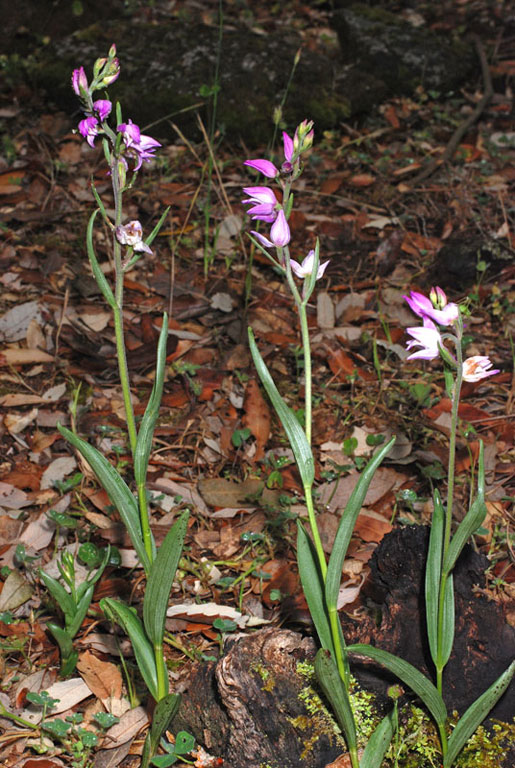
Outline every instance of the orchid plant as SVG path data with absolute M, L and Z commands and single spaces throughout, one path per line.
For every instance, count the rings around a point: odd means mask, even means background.
M 138 427 L 133 410 L 123 328 L 123 298 L 124 276 L 144 254 L 152 254 L 151 246 L 167 215 L 165 211 L 151 233 L 144 240 L 142 224 L 136 220 L 123 223 L 123 193 L 133 185 L 142 165 L 152 160 L 161 143 L 143 133 L 131 119 L 124 122 L 120 105 L 114 107 L 105 90 L 119 77 L 120 67 L 114 44 L 106 57 L 98 59 L 93 66 L 93 77 L 90 82 L 83 67 L 73 70 L 72 88 L 80 100 L 85 116 L 79 123 L 78 131 L 92 148 L 101 139 L 114 199 L 114 218 L 109 215 L 93 183 L 92 190 L 97 206 L 89 218 L 86 241 L 89 261 L 100 290 L 113 313 L 118 365 L 125 409 L 129 445 L 133 461 L 135 494 L 105 456 L 71 430 L 59 425 L 60 432 L 80 453 L 89 464 L 117 510 L 127 530 L 145 573 L 147 581 L 143 604 L 143 621 L 126 603 L 110 598 L 101 599 L 100 605 L 106 616 L 118 622 L 130 637 L 139 669 L 150 694 L 157 703 L 144 748 L 142 765 L 147 766 L 159 743 L 160 738 L 179 706 L 180 696 L 169 693 L 169 683 L 163 649 L 166 613 L 169 595 L 181 553 L 187 528 L 188 512 L 184 513 L 172 527 L 158 550 L 151 530 L 146 479 L 154 429 L 157 420 L 164 382 L 168 331 L 168 319 L 164 314 L 158 343 L 155 380 L 145 412 Z M 94 227 L 98 213 L 112 235 L 112 263 L 114 270 L 114 289 L 110 285 L 96 256 L 93 239 Z M 108 121 L 114 113 L 116 119 L 113 126 Z M 102 98 L 96 99 L 94 93 L 102 91 Z
M 394 734 L 395 718 L 391 713 L 382 719 L 359 758 L 357 725 L 350 696 L 349 654 L 368 657 L 384 665 L 419 695 L 436 721 L 440 737 L 444 768 L 449 768 L 464 745 L 506 689 L 515 671 L 515 663 L 469 708 L 448 738 L 446 728 L 447 711 L 443 699 L 443 671 L 452 650 L 454 631 L 454 605 L 452 570 L 468 538 L 479 526 L 485 516 L 483 447 L 481 443 L 478 467 L 478 494 L 451 540 L 451 534 L 458 408 L 462 381 L 478 381 L 497 372 L 487 357 L 477 356 L 462 360 L 463 311 L 457 304 L 448 302 L 441 288 L 434 289 L 428 298 L 414 291 L 405 299 L 422 321 L 422 327 L 408 327 L 410 359 L 430 360 L 442 356 L 451 375 L 452 417 L 449 462 L 447 503 L 445 511 L 436 491 L 426 571 L 426 613 L 430 648 L 436 671 L 437 687 L 415 668 L 403 660 L 380 649 L 362 644 L 346 646 L 337 612 L 337 600 L 343 564 L 356 520 L 374 473 L 393 445 L 394 438 L 376 453 L 363 472 L 342 515 L 329 560 L 323 551 L 313 502 L 314 460 L 311 447 L 312 395 L 310 343 L 307 319 L 307 305 L 318 279 L 322 277 L 329 262 L 320 263 L 319 241 L 300 263 L 290 257 L 291 231 L 288 223 L 293 205 L 292 186 L 302 171 L 301 155 L 311 147 L 313 139 L 313 123 L 305 121 L 298 126 L 293 138 L 283 132 L 284 160 L 280 168 L 267 159 L 249 159 L 244 164 L 278 183 L 283 192 L 281 202 L 271 188 L 263 186 L 244 187 L 250 218 L 272 225 L 268 235 L 252 230 L 252 241 L 285 277 L 299 314 L 305 369 L 305 421 L 303 427 L 279 394 L 249 328 L 249 344 L 256 368 L 289 438 L 302 481 L 311 532 L 311 538 L 302 522 L 298 523 L 297 557 L 300 576 L 307 603 L 322 647 L 316 656 L 315 670 L 321 687 L 332 706 L 346 739 L 352 768 L 379 768 Z M 455 346 L 455 355 L 451 354 L 444 344 L 448 341 Z M 302 289 L 298 288 L 295 278 L 302 281 Z
M 448 736 L 446 728 L 447 711 L 444 701 L 444 670 L 452 652 L 455 628 L 455 615 L 453 581 L 453 569 L 468 539 L 481 525 L 486 515 L 485 492 L 484 450 L 482 440 L 479 448 L 477 494 L 469 509 L 452 536 L 456 447 L 459 417 L 460 394 L 463 381 L 476 382 L 498 373 L 487 356 L 473 356 L 463 360 L 464 308 L 448 300 L 440 286 L 431 290 L 429 298 L 415 291 L 404 297 L 412 311 L 422 319 L 422 326 L 408 327 L 407 332 L 411 338 L 407 343 L 408 360 L 430 360 L 441 358 L 444 362 L 447 387 L 451 400 L 451 417 L 446 505 L 444 506 L 438 490 L 434 491 L 433 512 L 425 574 L 425 600 L 427 633 L 430 651 L 436 674 L 436 687 L 410 664 L 380 649 L 360 644 L 349 646 L 348 650 L 370 658 L 384 665 L 417 693 L 430 711 L 438 728 L 443 758 L 443 768 L 450 768 L 465 744 L 508 687 L 515 672 L 515 662 L 469 707 Z M 445 346 L 448 341 L 454 349 L 454 354 Z
M 360 759 L 358 755 L 358 739 L 357 724 L 350 697 L 351 683 L 348 654 L 337 612 L 337 604 L 343 564 L 356 521 L 374 473 L 395 442 L 393 438 L 375 454 L 361 475 L 342 516 L 329 561 L 323 549 L 313 499 L 313 486 L 315 478 L 315 464 L 311 446 L 312 430 L 312 384 L 311 351 L 306 307 L 318 281 L 324 274 L 330 261 L 320 263 L 319 240 L 300 263 L 291 257 L 289 245 L 291 237 L 289 222 L 293 204 L 292 186 L 302 173 L 302 156 L 313 144 L 313 122 L 304 120 L 297 128 L 293 138 L 283 131 L 284 160 L 280 168 L 267 159 L 249 159 L 244 164 L 278 183 L 282 191 L 281 203 L 271 188 L 263 186 L 248 186 L 243 191 L 247 196 L 242 202 L 250 206 L 247 212 L 251 218 L 271 225 L 268 236 L 254 230 L 251 235 L 254 244 L 284 276 L 291 292 L 299 316 L 305 374 L 304 427 L 281 397 L 255 342 L 252 328 L 248 331 L 250 348 L 257 371 L 288 436 L 301 478 L 312 539 L 302 521 L 298 521 L 297 558 L 301 581 L 311 615 L 322 647 L 316 657 L 315 669 L 320 685 L 331 704 L 347 741 L 352 768 L 379 768 L 394 732 L 394 721 L 391 713 L 383 719 L 372 735 Z M 300 289 L 295 279 L 302 281 Z

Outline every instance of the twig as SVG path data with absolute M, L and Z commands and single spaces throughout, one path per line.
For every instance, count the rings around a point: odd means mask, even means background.
M 483 45 L 478 37 L 474 36 L 474 41 L 481 65 L 484 93 L 473 112 L 457 128 L 449 141 L 441 158 L 433 158 L 419 174 L 409 181 L 410 185 L 414 185 L 427 178 L 441 165 L 449 161 L 454 154 L 461 140 L 468 130 L 479 118 L 490 101 L 493 95 L 493 87 L 490 72 Z

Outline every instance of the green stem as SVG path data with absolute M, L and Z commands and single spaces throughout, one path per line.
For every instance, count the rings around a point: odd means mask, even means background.
M 149 519 L 149 515 L 148 502 L 145 482 L 137 485 L 138 503 L 139 507 L 141 531 L 144 545 L 150 563 L 152 563 L 154 558 L 154 552 L 152 544 L 152 536 Z
M 123 280 L 124 276 L 121 257 L 121 247 L 114 234 L 113 239 L 113 250 L 115 270 L 115 295 L 116 305 L 113 309 L 117 355 L 120 379 L 121 383 L 131 452 L 134 457 L 137 439 L 137 433 L 130 391 L 129 378 L 124 338 L 122 309 L 123 305 Z M 115 207 L 115 229 L 122 223 L 122 192 L 116 161 L 111 162 L 111 176 Z
M 157 675 L 157 686 L 158 702 L 168 694 L 168 688 L 169 689 L 163 653 L 163 647 L 162 643 L 154 644 L 154 653 Z
M 327 564 L 316 520 L 316 516 L 312 496 L 312 485 L 304 485 L 304 492 L 308 514 L 309 523 L 311 528 L 315 548 L 319 562 L 320 570 L 323 581 L 325 585 L 327 570 Z
M 448 468 L 448 486 L 443 547 L 442 552 L 442 564 L 445 558 L 450 543 L 452 522 L 455 475 L 456 443 L 458 425 L 460 396 L 463 377 L 463 367 L 462 336 L 463 328 L 460 316 L 457 324 L 455 345 L 457 369 L 452 396 L 451 419 Z M 443 627 L 445 592 L 448 575 L 442 568 L 441 572 L 439 589 L 437 639 L 438 658 L 443 644 Z M 436 667 L 438 692 L 442 695 L 443 691 L 443 675 L 444 665 L 438 664 Z
M 305 384 L 305 430 L 307 441 L 311 446 L 312 428 L 312 378 L 311 355 L 309 333 L 306 308 L 306 302 L 303 301 L 299 307 L 299 312 L 301 327 L 302 344 L 303 344 Z
M 348 658 L 344 639 L 341 630 L 341 626 L 339 622 L 337 609 L 335 608 L 329 608 L 328 612 L 332 638 L 335 651 L 336 662 L 339 673 L 347 691 L 350 691 L 350 672 L 348 664 Z

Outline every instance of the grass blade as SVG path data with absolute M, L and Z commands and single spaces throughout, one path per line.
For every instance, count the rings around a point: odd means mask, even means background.
M 378 451 L 370 461 L 362 473 L 353 490 L 349 500 L 342 515 L 336 535 L 328 565 L 326 580 L 325 592 L 328 609 L 336 608 L 341 580 L 343 564 L 358 515 L 360 511 L 371 481 L 376 470 L 397 439 L 393 436 L 390 441 Z

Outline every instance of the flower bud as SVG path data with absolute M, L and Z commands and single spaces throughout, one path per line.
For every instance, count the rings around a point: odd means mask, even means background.
M 87 96 L 88 90 L 88 83 L 84 68 L 82 66 L 79 68 L 74 70 L 72 74 L 72 87 L 77 96 L 84 98 Z
M 120 67 L 119 60 L 116 58 L 109 60 L 104 70 L 102 79 L 100 83 L 100 87 L 106 87 L 113 83 L 118 77 L 120 73 Z

